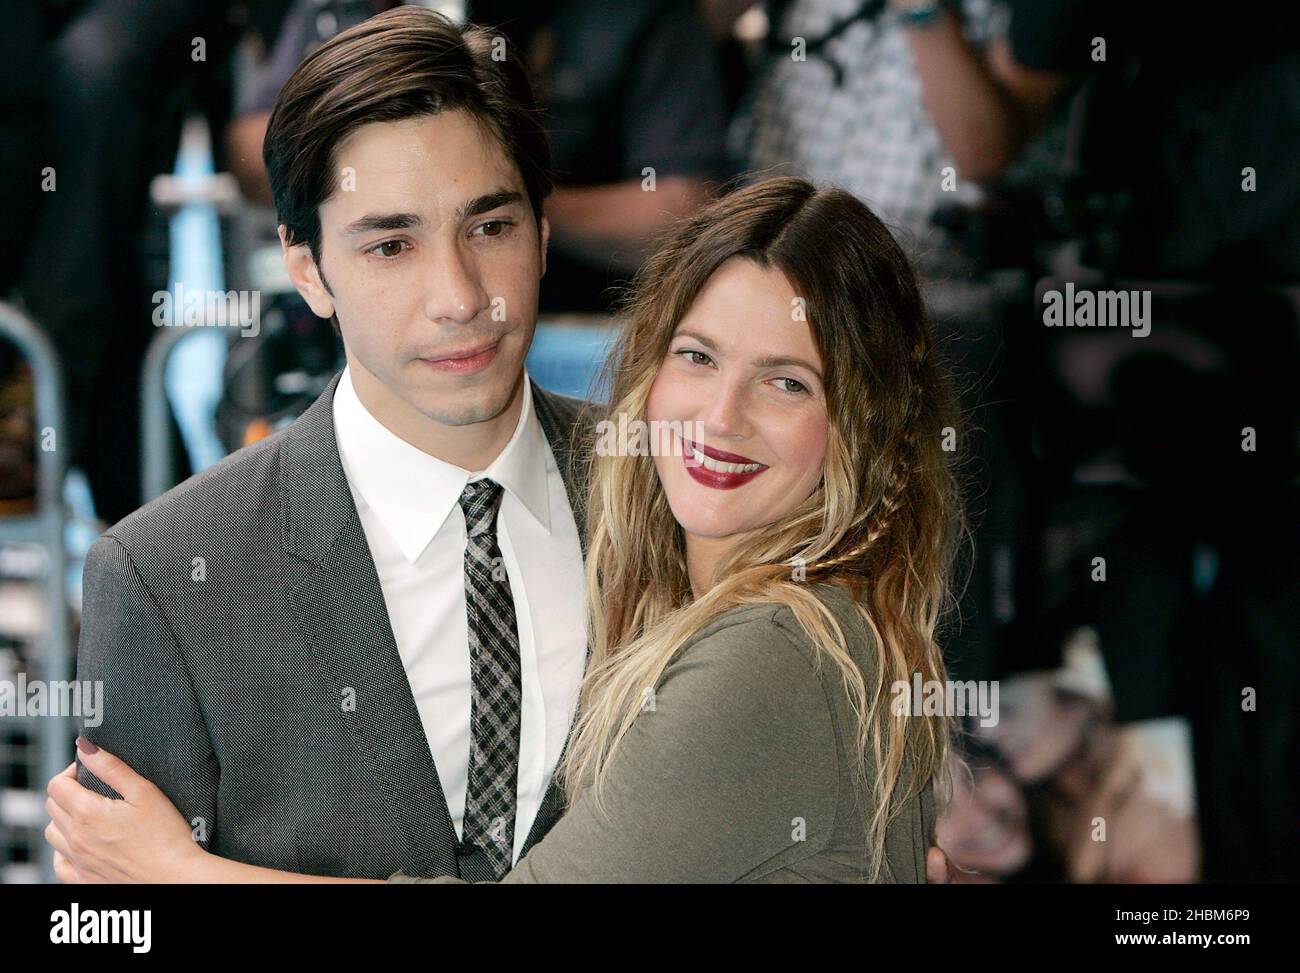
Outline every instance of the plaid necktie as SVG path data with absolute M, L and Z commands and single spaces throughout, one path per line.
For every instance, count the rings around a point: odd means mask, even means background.
M 471 881 L 501 879 L 512 866 L 520 737 L 522 688 L 519 643 L 513 599 L 497 539 L 496 520 L 503 494 L 501 485 L 487 478 L 467 484 L 459 500 L 465 516 L 468 537 L 464 560 L 465 585 L 472 681 L 471 740 L 466 803 L 462 826 L 461 877 Z

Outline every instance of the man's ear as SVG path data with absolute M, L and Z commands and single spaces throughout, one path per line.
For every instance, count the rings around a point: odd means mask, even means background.
M 541 219 L 541 233 L 540 237 L 541 253 L 541 276 L 545 276 L 547 265 L 547 252 L 549 240 L 550 229 L 549 220 L 544 214 Z
M 292 283 L 314 313 L 321 318 L 328 319 L 334 315 L 334 302 L 322 282 L 320 272 L 306 244 L 288 244 L 285 224 L 280 224 L 278 229 L 285 266 Z

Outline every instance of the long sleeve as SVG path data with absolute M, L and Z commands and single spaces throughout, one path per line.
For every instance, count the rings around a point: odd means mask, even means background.
M 201 818 L 196 835 L 206 845 L 214 834 L 219 769 L 195 694 L 191 677 L 172 630 L 156 598 L 140 576 L 126 548 L 114 537 L 105 535 L 96 542 L 86 558 L 83 622 L 78 648 L 77 680 L 103 681 L 102 723 L 82 726 L 82 735 L 121 759 L 164 792 L 193 826 Z M 79 764 L 77 776 L 81 784 L 107 797 L 120 798 L 116 792 Z
M 774 619 L 780 608 L 770 608 L 704 634 L 670 665 L 653 696 L 653 708 L 643 708 L 610 763 L 604 798 L 606 815 L 585 791 L 542 841 L 502 880 L 508 883 L 732 882 L 754 878 L 818 853 L 829 841 L 835 822 L 839 770 L 836 737 L 828 697 L 807 653 Z M 413 881 L 399 872 L 392 881 Z

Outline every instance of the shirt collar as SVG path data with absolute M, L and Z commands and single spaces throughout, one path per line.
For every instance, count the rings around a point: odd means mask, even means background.
M 511 439 L 486 470 L 476 474 L 432 456 L 401 439 L 377 420 L 362 404 L 351 381 L 349 368 L 345 368 L 333 399 L 336 438 L 342 463 L 354 495 L 374 512 L 410 564 L 417 560 L 451 513 L 468 481 L 491 478 L 512 494 L 549 535 L 550 530 L 547 452 L 549 448 L 533 407 L 530 377 L 525 370 L 522 411 Z

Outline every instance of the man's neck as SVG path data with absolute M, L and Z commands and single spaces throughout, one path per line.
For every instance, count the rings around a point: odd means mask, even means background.
M 436 459 L 474 473 L 483 471 L 499 456 L 509 442 L 518 423 L 524 400 L 526 375 L 522 369 L 508 405 L 493 419 L 461 425 L 448 425 L 432 419 L 395 395 L 363 368 L 350 361 L 349 370 L 357 398 L 374 419 L 399 438 Z

